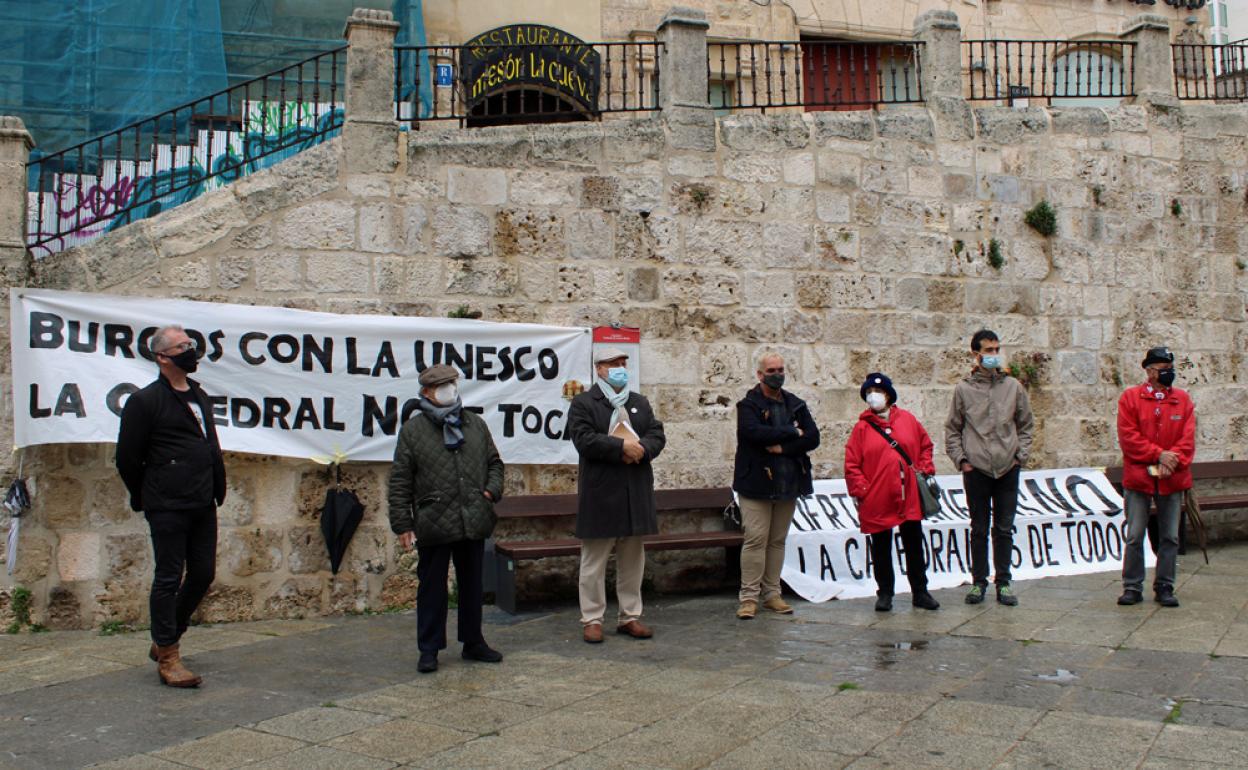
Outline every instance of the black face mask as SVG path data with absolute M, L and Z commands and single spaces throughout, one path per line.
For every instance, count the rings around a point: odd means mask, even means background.
M 1172 367 L 1158 371 L 1158 381 L 1161 386 L 1168 388 L 1172 386 L 1176 377 L 1176 372 Z
M 783 373 L 765 374 L 762 380 L 762 382 L 770 388 L 774 390 L 780 390 L 785 382 L 785 376 Z
M 192 348 L 183 351 L 173 356 L 169 356 L 170 360 L 180 369 L 189 374 L 197 371 L 199 358 L 196 350 Z

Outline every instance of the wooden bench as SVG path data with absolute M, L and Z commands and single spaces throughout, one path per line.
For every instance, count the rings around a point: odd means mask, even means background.
M 496 579 L 495 604 L 501 609 L 513 615 L 517 611 L 516 578 L 517 565 L 522 562 L 557 556 L 574 556 L 580 554 L 580 540 L 575 538 L 521 541 L 515 540 L 495 542 L 493 547 Z M 742 534 L 735 531 L 662 533 L 645 537 L 643 541 L 646 551 L 685 550 L 707 548 L 724 548 L 727 566 L 732 570 L 738 565 Z M 575 516 L 577 501 L 576 494 L 522 496 L 506 498 L 495 508 L 500 519 L 531 519 Z M 729 488 L 682 489 L 655 492 L 657 513 L 705 509 L 722 509 L 732 500 Z
M 1191 467 L 1193 481 L 1226 479 L 1233 478 L 1248 478 L 1248 461 L 1210 461 L 1210 462 L 1194 462 Z M 1211 495 L 1202 495 L 1197 492 L 1201 510 L 1229 510 L 1248 508 L 1248 492 L 1233 494 Z M 1122 466 L 1106 468 L 1106 478 L 1121 492 Z

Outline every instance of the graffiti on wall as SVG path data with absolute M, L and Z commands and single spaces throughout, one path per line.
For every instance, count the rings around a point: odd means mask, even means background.
M 117 228 L 151 216 L 276 163 L 335 136 L 343 123 L 342 107 L 313 103 L 251 103 L 245 105 L 241 131 L 199 130 L 193 145 L 153 144 L 149 160 L 105 159 L 95 173 L 56 173 L 45 179 L 42 190 L 28 193 L 28 242 L 36 259 L 79 245 Z

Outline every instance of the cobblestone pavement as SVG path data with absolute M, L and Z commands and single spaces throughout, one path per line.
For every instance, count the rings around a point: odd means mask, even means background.
M 1178 610 L 1115 606 L 1119 586 L 1113 572 L 1017 583 L 1021 607 L 965 606 L 960 588 L 936 593 L 944 606 L 936 614 L 911 609 L 903 595 L 892 614 L 876 614 L 870 600 L 797 605 L 796 614 L 737 621 L 733 595 L 649 598 L 646 615 L 657 636 L 644 642 L 609 634 L 604 645 L 584 645 L 572 606 L 513 617 L 487 610 L 487 638 L 508 656 L 501 665 L 463 662 L 456 646 L 443 653 L 441 670 L 429 676 L 415 672 L 414 614 L 248 623 L 191 629 L 182 645 L 193 668 L 207 680 L 200 690 L 178 691 L 159 685 L 143 634 L 102 637 L 86 631 L 0 637 L 0 767 L 234 768 L 547 767 L 778 768 L 829 767 L 1248 767 L 1248 543 L 1216 549 L 1207 567 L 1197 555 L 1183 558 Z

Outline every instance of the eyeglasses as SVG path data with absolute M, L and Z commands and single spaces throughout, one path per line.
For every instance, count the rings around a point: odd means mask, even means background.
M 168 356 L 177 355 L 188 350 L 196 350 L 197 346 L 195 341 L 188 341 L 175 345 L 169 347 L 157 352 L 158 354 Z

